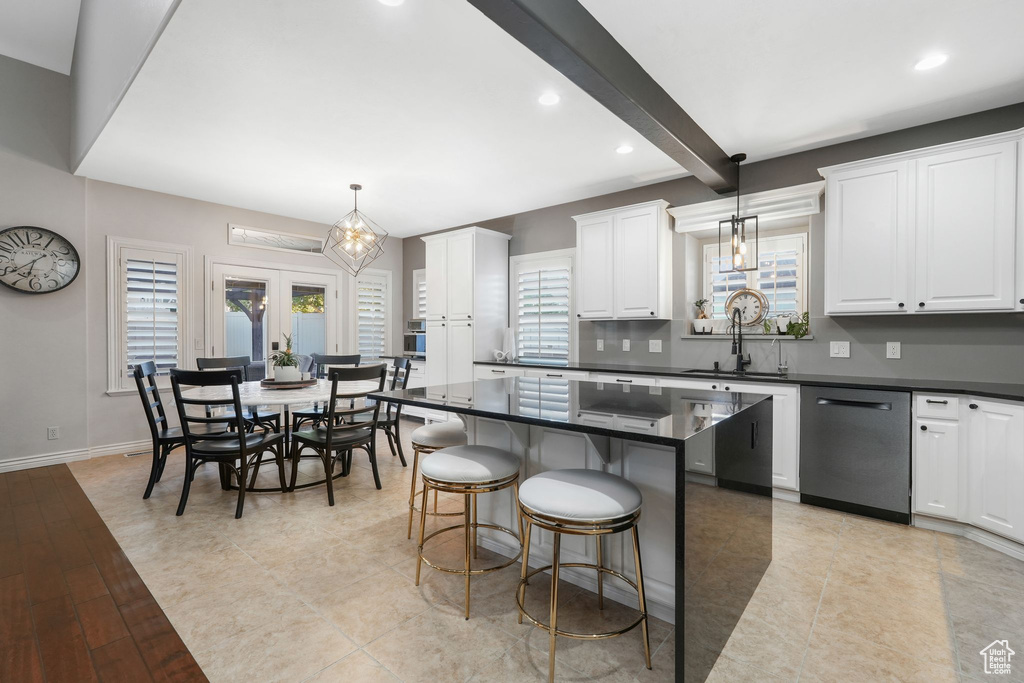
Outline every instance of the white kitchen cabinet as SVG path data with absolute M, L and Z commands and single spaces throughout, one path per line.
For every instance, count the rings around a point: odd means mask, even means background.
M 827 176 L 826 195 L 825 268 L 825 312 L 829 314 L 895 312 L 908 312 L 910 273 L 910 238 L 909 161 L 900 161 L 832 173 Z
M 627 386 L 633 385 L 642 386 L 656 386 L 656 378 L 650 376 L 628 375 L 618 375 L 595 373 L 592 377 L 593 381 L 597 382 L 615 384 L 623 384 Z
M 409 367 L 409 378 L 405 388 L 421 388 L 426 386 L 426 365 L 424 361 L 418 360 L 411 360 Z
M 1016 244 L 1015 250 L 1016 256 L 1015 278 L 1016 282 L 1016 310 L 1024 312 L 1024 139 L 1017 141 L 1017 210 L 1016 219 L 1017 223 Z
M 960 433 L 958 421 L 926 418 L 919 417 L 914 422 L 913 460 L 914 484 L 913 488 L 915 512 L 944 518 L 957 519 L 959 515 L 960 445 Z
M 449 399 L 472 403 L 472 383 L 474 379 L 474 366 L 472 360 L 473 355 L 474 339 L 473 321 L 449 321 L 448 326 L 448 343 L 447 347 L 448 361 L 448 369 L 447 378 L 450 394 Z
M 447 249 L 447 320 L 472 320 L 474 308 L 474 297 L 475 233 L 467 232 L 446 239 Z
M 448 273 L 447 260 L 447 240 L 435 240 L 425 243 L 425 262 L 427 266 L 425 276 L 427 295 L 426 307 L 427 311 L 427 320 L 444 320 L 447 316 L 447 293 L 448 289 L 447 278 Z
M 970 398 L 965 411 L 968 433 L 967 465 L 968 485 L 967 515 L 969 523 L 1024 543 L 1024 429 L 1024 405 L 999 401 Z
M 669 319 L 672 315 L 672 236 L 666 202 L 659 200 L 574 217 L 577 225 L 576 296 L 577 317 L 581 319 Z
M 915 311 L 1010 310 L 1014 309 L 1016 143 L 1011 141 L 930 155 L 917 161 L 916 223 L 915 240 L 916 266 Z
M 562 379 L 578 381 L 584 381 L 589 379 L 590 373 L 586 371 L 580 371 L 566 370 L 554 367 L 545 369 L 533 368 L 528 368 L 524 371 L 526 377 L 537 378 Z
M 489 379 L 524 376 L 525 370 L 521 368 L 503 366 L 483 365 L 475 365 L 475 375 L 476 379 Z
M 425 376 L 428 396 L 439 398 L 446 392 L 445 386 L 448 381 L 447 376 L 448 338 L 447 321 L 431 320 L 426 322 L 426 346 L 428 353 Z M 431 358 L 440 358 L 442 362 L 430 362 Z

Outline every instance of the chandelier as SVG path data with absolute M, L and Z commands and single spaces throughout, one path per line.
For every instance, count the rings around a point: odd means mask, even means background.
M 731 219 L 720 221 L 718 234 L 719 246 L 719 273 L 755 271 L 758 267 L 758 219 L 757 215 L 749 216 L 740 216 L 740 207 L 739 165 L 746 159 L 746 154 L 736 154 L 729 159 L 737 165 L 737 200 L 736 213 L 732 215 Z M 723 244 L 723 229 L 729 229 L 729 266 L 725 265 L 725 255 L 722 248 Z M 752 247 L 748 244 L 748 234 L 753 234 Z
M 383 254 L 383 245 L 388 236 L 387 232 L 367 216 L 358 210 L 358 191 L 362 189 L 361 185 L 353 184 L 349 186 L 354 192 L 354 209 L 332 226 L 325 241 L 322 253 L 333 262 L 343 268 L 352 275 L 356 276 L 373 261 Z

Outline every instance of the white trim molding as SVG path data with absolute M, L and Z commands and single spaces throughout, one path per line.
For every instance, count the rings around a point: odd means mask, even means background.
M 804 217 L 820 213 L 821 207 L 820 198 L 824 191 L 825 181 L 816 181 L 810 183 L 745 195 L 740 197 L 740 211 L 747 215 L 757 215 L 760 223 Z M 668 213 L 674 218 L 674 230 L 679 233 L 688 233 L 717 229 L 720 221 L 729 219 L 736 211 L 736 198 L 726 198 L 718 200 L 669 208 Z
M 0 460 L 0 473 L 28 469 L 50 466 L 105 456 L 143 451 L 150 452 L 152 448 L 152 443 L 150 439 L 140 441 L 130 442 L 51 453 L 33 455 L 10 459 Z

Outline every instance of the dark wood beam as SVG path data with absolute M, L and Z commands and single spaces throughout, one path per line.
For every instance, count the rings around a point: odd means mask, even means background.
M 729 157 L 577 0 L 467 0 L 500 27 L 563 74 L 713 190 L 724 193 L 736 191 L 736 168 Z

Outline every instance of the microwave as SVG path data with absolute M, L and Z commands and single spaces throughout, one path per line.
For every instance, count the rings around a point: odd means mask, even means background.
M 404 335 L 404 352 L 408 354 L 425 355 L 426 347 L 426 335 L 423 333 L 411 332 Z
M 407 333 L 426 333 L 426 321 L 423 319 L 411 319 L 407 321 Z

